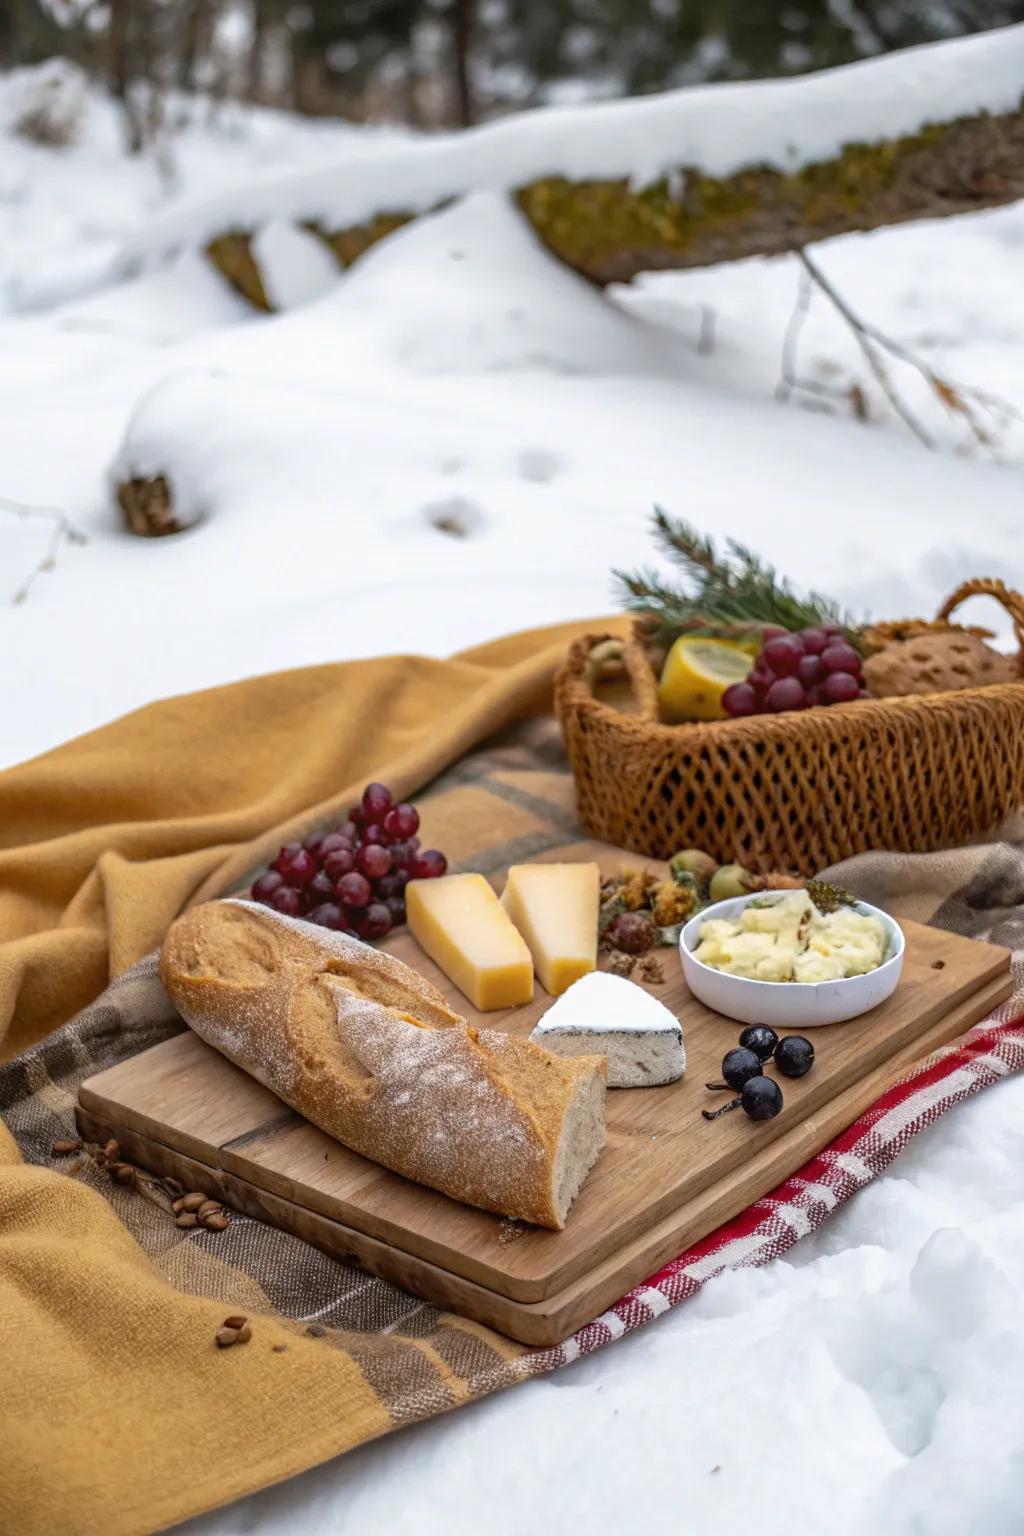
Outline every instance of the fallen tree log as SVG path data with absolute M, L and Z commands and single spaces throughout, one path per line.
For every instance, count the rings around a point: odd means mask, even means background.
M 507 190 L 548 248 L 596 284 L 627 280 L 640 271 L 690 267 L 788 251 L 840 234 L 996 206 L 1024 197 L 1024 24 L 795 79 L 697 88 L 632 100 L 522 114 L 470 132 L 417 141 L 303 177 L 281 178 L 240 190 L 226 201 L 165 220 L 150 231 L 135 259 L 151 260 L 190 241 L 202 245 L 230 282 L 259 308 L 269 307 L 250 237 L 270 218 L 290 218 L 325 239 L 343 267 L 405 222 L 479 188 Z

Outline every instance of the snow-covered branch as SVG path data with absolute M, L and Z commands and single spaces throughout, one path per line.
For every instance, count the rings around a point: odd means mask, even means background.
M 699 87 L 636 99 L 529 112 L 466 132 L 389 146 L 304 175 L 268 176 L 225 197 L 155 221 L 123 255 L 126 267 L 155 262 L 185 246 L 206 246 L 218 257 L 230 240 L 229 279 L 257 303 L 259 285 L 246 284 L 248 238 L 270 220 L 284 218 L 312 227 L 327 240 L 343 265 L 402 223 L 471 191 L 486 188 L 512 194 L 546 245 L 595 282 L 626 280 L 640 270 L 682 267 L 792 250 L 841 233 L 1006 203 L 1024 195 L 1024 24 L 797 78 Z

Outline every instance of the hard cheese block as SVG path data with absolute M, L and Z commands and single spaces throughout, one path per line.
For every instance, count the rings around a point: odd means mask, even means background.
M 462 874 L 410 882 L 405 889 L 408 927 L 421 947 L 480 1011 L 491 1011 L 530 1002 L 533 996 L 533 964 L 526 943 L 505 912 L 488 882 L 480 874 Z
M 533 1030 L 530 1040 L 550 1051 L 566 1055 L 604 1054 L 607 1061 L 608 1087 L 656 1086 L 676 1081 L 685 1071 L 685 1051 L 680 1021 L 659 1001 L 630 980 L 605 972 L 595 972 L 579 980 L 547 1010 Z
M 560 995 L 578 979 L 596 968 L 600 875 L 597 863 L 520 865 L 510 867 L 502 899 L 503 906 L 530 949 L 537 975 L 545 989 L 554 996 Z

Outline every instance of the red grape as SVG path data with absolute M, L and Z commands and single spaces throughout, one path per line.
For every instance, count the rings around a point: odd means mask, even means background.
M 349 931 L 349 924 L 341 907 L 336 902 L 324 902 L 312 908 L 308 914 L 308 920 L 320 926 L 336 931 Z
M 752 685 L 747 682 L 740 682 L 732 685 L 723 692 L 721 702 L 728 716 L 735 718 L 752 715 L 758 712 L 758 698 Z
M 832 671 L 820 685 L 822 699 L 831 704 L 847 702 L 857 698 L 860 692 L 860 684 L 858 679 L 845 671 Z
M 807 696 L 803 686 L 796 677 L 789 676 L 777 679 L 768 690 L 767 699 L 768 708 L 774 712 L 785 712 L 802 709 L 807 706 Z
M 385 833 L 391 842 L 402 841 L 411 837 L 418 831 L 420 820 L 418 813 L 411 804 L 403 802 L 395 806 L 386 814 L 383 824 Z
M 348 819 L 336 829 L 337 835 L 347 840 L 354 846 L 359 840 L 360 829 L 356 822 L 351 819 Z
M 786 635 L 789 633 L 783 626 L 770 624 L 762 626 L 760 630 L 762 645 L 774 637 Z
M 322 901 L 334 901 L 334 882 L 324 870 L 320 870 L 306 889 L 310 895 Z
M 283 878 L 280 873 L 274 870 L 268 870 L 253 883 L 251 894 L 254 900 L 267 904 L 272 896 L 283 884 Z
M 818 706 L 828 702 L 822 698 L 820 685 L 815 685 L 807 690 L 808 702 L 809 706 Z
M 294 842 L 281 847 L 278 855 L 272 863 L 271 868 L 283 874 L 284 868 L 295 853 L 302 851 L 302 844 Z
M 345 845 L 330 852 L 324 860 L 324 871 L 334 886 L 345 875 L 351 872 L 356 867 L 356 856 L 348 846 Z
M 781 678 L 794 674 L 804 653 L 796 636 L 785 634 L 771 638 L 763 647 L 760 657 L 777 677 Z
M 300 846 L 286 857 L 283 852 L 275 862 L 275 867 L 288 885 L 296 887 L 309 885 L 318 871 L 317 862 L 313 855 Z
M 361 844 L 366 845 L 370 844 L 377 845 L 384 845 L 387 841 L 382 825 L 378 823 L 371 823 L 364 826 L 361 833 Z
M 826 674 L 819 655 L 815 654 L 807 654 L 801 659 L 796 675 L 805 688 L 809 688 L 820 682 Z
M 428 850 L 414 856 L 409 867 L 410 879 L 422 879 L 435 878 L 444 875 L 447 869 L 447 861 L 443 853 L 437 850 Z
M 805 653 L 812 656 L 819 656 L 829 643 L 830 637 L 823 628 L 808 627 L 800 632 L 800 637 Z
M 391 914 L 392 926 L 402 926 L 406 921 L 406 905 L 403 897 L 399 895 L 386 897 L 385 903 Z
M 392 856 L 388 848 L 376 843 L 368 843 L 361 847 L 356 854 L 356 859 L 359 869 L 370 879 L 377 879 L 388 874 L 391 868 Z
M 348 908 L 364 908 L 369 902 L 372 894 L 370 885 L 364 876 L 357 871 L 352 871 L 342 876 L 335 888 L 338 899 Z
M 366 822 L 381 822 L 394 803 L 392 794 L 385 786 L 379 783 L 371 783 L 365 788 L 362 798 L 362 807 Z
M 409 878 L 408 871 L 403 870 L 395 870 L 373 882 L 375 894 L 386 900 L 392 897 L 401 895 Z
M 388 932 L 392 925 L 392 914 L 387 904 L 382 902 L 372 902 L 357 923 L 357 931 L 362 939 L 370 940 L 382 937 Z
M 269 905 L 279 912 L 291 916 L 299 916 L 302 909 L 302 901 L 299 891 L 290 886 L 284 884 L 272 893 L 269 899 Z
M 317 832 L 306 838 L 303 844 L 304 848 L 316 857 L 319 856 L 320 849 L 325 837 L 324 832 Z
M 834 641 L 821 653 L 821 661 L 826 671 L 830 672 L 849 673 L 855 676 L 861 673 L 861 661 L 859 655 L 845 642 Z
M 318 855 L 322 862 L 326 863 L 328 855 L 338 850 L 345 849 L 351 851 L 355 843 L 355 837 L 348 838 L 342 831 L 338 830 L 330 833 L 325 836 L 319 848 Z

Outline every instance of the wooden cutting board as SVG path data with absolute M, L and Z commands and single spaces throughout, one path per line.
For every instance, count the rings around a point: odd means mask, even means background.
M 670 1258 L 775 1186 L 848 1126 L 909 1063 L 968 1028 L 1010 993 L 1009 952 L 908 922 L 904 973 L 892 999 L 861 1019 L 813 1031 L 816 1065 L 806 1079 L 782 1082 L 786 1108 L 774 1121 L 755 1125 L 740 1113 L 707 1123 L 699 1111 L 725 1101 L 703 1085 L 718 1074 L 723 1053 L 736 1044 L 741 1025 L 711 1012 L 689 995 L 675 951 L 659 951 L 666 981 L 649 989 L 681 1018 L 687 1052 L 687 1072 L 682 1082 L 656 1089 L 610 1090 L 607 1099 L 608 1142 L 560 1234 L 510 1223 L 403 1179 L 341 1147 L 187 1030 L 81 1084 L 79 1124 L 91 1140 L 116 1135 L 127 1157 L 263 1218 L 412 1291 L 532 1344 L 556 1343 Z M 426 974 L 469 1020 L 527 1035 L 551 1001 L 538 985 L 531 1005 L 479 1016 L 403 930 L 384 946 Z M 548 851 L 547 860 L 594 858 L 609 873 L 625 864 L 659 866 L 594 842 Z

